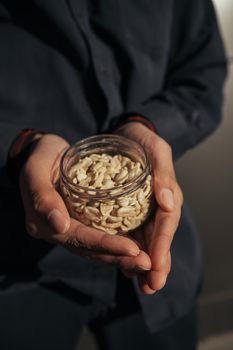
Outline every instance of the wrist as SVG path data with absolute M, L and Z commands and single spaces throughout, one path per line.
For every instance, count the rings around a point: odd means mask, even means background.
M 139 122 L 129 122 L 131 123 L 127 123 L 123 124 L 117 128 L 114 132 L 115 133 L 123 136 L 130 139 L 139 139 L 149 136 L 147 135 L 155 136 L 156 134 L 145 126 L 145 125 Z
M 154 132 L 156 133 L 156 129 L 154 125 L 150 120 L 143 116 L 139 115 L 132 115 L 128 117 L 127 118 L 127 119 L 121 122 L 124 124 L 131 123 L 138 123 L 139 125 L 141 124 L 143 125 L 153 132 Z
M 126 124 L 137 123 L 144 126 L 148 129 L 155 133 L 157 133 L 157 131 L 154 124 L 148 119 L 145 117 L 144 116 L 135 114 L 136 115 L 131 114 L 129 115 L 125 115 L 118 119 L 112 126 L 112 131 L 119 129 Z
M 42 137 L 44 133 L 35 130 L 35 129 L 28 128 L 22 130 L 16 137 L 13 141 L 9 149 L 8 153 L 6 166 L 7 170 L 8 176 L 13 183 L 17 183 L 19 178 L 19 174 L 22 167 L 29 157 L 34 144 Z

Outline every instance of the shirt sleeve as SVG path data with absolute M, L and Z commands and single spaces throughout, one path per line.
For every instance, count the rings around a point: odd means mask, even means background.
M 6 172 L 6 163 L 9 147 L 16 136 L 21 130 L 29 127 L 44 132 L 61 134 L 66 138 L 68 127 L 63 132 L 61 125 L 67 114 L 68 99 L 65 91 L 68 85 L 68 78 L 63 80 L 63 76 L 70 77 L 73 72 L 71 66 L 66 58 L 62 53 L 47 42 L 40 36 L 40 32 L 33 32 L 26 25 L 22 26 L 20 22 L 20 5 L 17 10 L 13 9 L 0 0 L 0 177 L 1 183 L 0 187 L 12 187 Z M 69 111 L 73 111 L 72 106 Z M 75 81 L 73 80 L 70 85 Z
M 216 128 L 221 120 L 223 95 L 223 86 L 226 75 L 227 67 L 227 62 L 223 45 L 218 26 L 214 9 L 211 0 L 198 0 L 196 1 L 182 1 L 183 6 L 174 7 L 173 20 L 170 42 L 171 42 L 166 75 L 163 89 L 160 93 L 153 96 L 141 106 L 138 106 L 130 113 L 144 116 L 153 122 L 158 133 L 162 137 L 171 145 L 173 152 L 174 159 L 180 157 L 184 152 L 198 144 Z
M 16 135 L 23 129 L 30 126 L 40 130 L 42 125 L 39 126 L 40 119 L 35 111 L 36 100 L 39 100 L 39 89 L 45 91 L 46 85 L 43 87 L 39 78 L 39 73 L 33 69 L 34 62 L 34 57 L 37 57 L 36 63 L 37 67 L 42 66 L 45 60 L 46 50 L 42 43 L 27 32 L 16 25 L 11 21 L 11 17 L 0 2 L 0 78 L 0 169 L 1 184 L 10 185 L 6 173 L 5 165 L 9 148 Z M 36 92 L 34 94 L 34 87 Z

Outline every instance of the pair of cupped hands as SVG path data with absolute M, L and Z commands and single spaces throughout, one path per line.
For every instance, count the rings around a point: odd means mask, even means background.
M 154 194 L 157 205 L 154 215 L 143 227 L 136 230 L 130 236 L 113 236 L 85 225 L 70 217 L 64 202 L 57 189 L 60 159 L 64 151 L 69 145 L 66 140 L 56 135 L 48 134 L 38 137 L 27 160 L 21 169 L 20 176 L 20 186 L 25 212 L 27 232 L 33 237 L 63 246 L 75 254 L 105 263 L 115 265 L 128 277 L 136 276 L 141 291 L 146 294 L 152 294 L 164 287 L 171 268 L 171 255 L 170 251 L 172 240 L 177 228 L 180 218 L 183 199 L 182 192 L 177 182 L 173 165 L 172 152 L 170 146 L 164 140 L 140 122 L 123 124 L 116 132 L 141 144 L 148 154 L 152 162 Z

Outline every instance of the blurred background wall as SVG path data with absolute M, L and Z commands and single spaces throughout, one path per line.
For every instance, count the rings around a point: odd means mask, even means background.
M 189 152 L 181 159 L 176 164 L 177 177 L 183 189 L 185 198 L 192 210 L 198 228 L 200 233 L 203 248 L 205 267 L 205 279 L 204 290 L 200 302 L 200 334 L 204 336 L 216 333 L 224 332 L 233 328 L 233 66 L 229 66 L 229 74 L 225 89 L 225 95 L 224 118 L 222 123 L 216 132 L 207 140 L 193 150 Z M 233 57 L 233 0 L 214 0 L 229 60 Z

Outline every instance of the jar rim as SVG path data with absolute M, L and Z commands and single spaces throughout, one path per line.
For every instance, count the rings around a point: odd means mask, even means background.
M 120 135 L 110 134 L 102 134 L 100 135 L 96 135 L 85 138 L 75 143 L 67 148 L 62 155 L 59 168 L 60 168 L 60 175 L 66 182 L 68 186 L 71 191 L 77 194 L 82 195 L 87 192 L 89 196 L 98 197 L 99 194 L 102 198 L 105 194 L 108 195 L 112 191 L 116 191 L 120 190 L 126 193 L 130 192 L 140 186 L 148 174 L 146 171 L 144 171 L 130 180 L 124 184 L 121 184 L 111 188 L 105 189 L 92 189 L 88 187 L 79 185 L 74 183 L 70 177 L 66 175 L 64 168 L 64 162 L 67 155 L 71 150 L 84 145 L 93 143 L 102 142 L 110 140 L 114 140 L 123 143 L 131 144 L 139 148 L 143 155 L 145 159 L 145 165 L 144 170 L 150 168 L 150 162 L 149 157 L 142 145 L 135 141 Z M 118 194 L 114 194 L 114 197 L 122 196 L 122 193 Z M 131 186 L 137 184 L 132 190 Z M 96 194 L 91 194 L 92 190 Z

